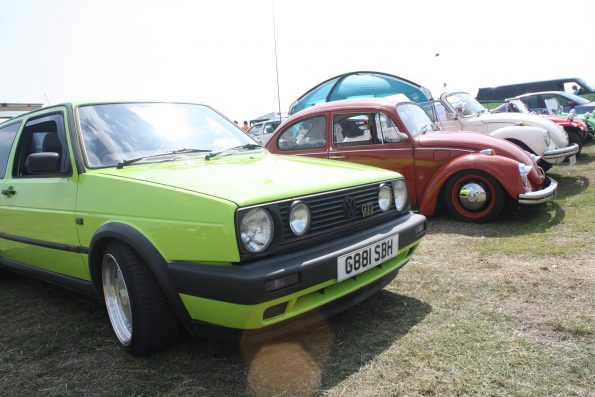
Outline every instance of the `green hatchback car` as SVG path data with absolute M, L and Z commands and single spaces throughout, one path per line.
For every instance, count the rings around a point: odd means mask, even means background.
M 33 276 L 103 299 L 117 340 L 130 354 L 141 355 L 166 348 L 174 342 L 182 327 L 194 335 L 202 335 L 205 328 L 217 332 L 253 330 L 266 336 L 300 326 L 345 309 L 387 285 L 411 257 L 425 232 L 425 217 L 409 212 L 407 188 L 400 174 L 371 167 L 319 159 L 271 155 L 219 113 L 206 105 L 178 103 L 68 103 L 39 109 L 0 124 L 0 268 Z

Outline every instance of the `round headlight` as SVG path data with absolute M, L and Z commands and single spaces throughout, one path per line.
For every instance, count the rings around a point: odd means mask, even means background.
M 394 200 L 397 211 L 401 212 L 405 207 L 407 203 L 408 195 L 406 184 L 403 180 L 396 180 L 393 185 Z
M 381 185 L 380 189 L 379 190 L 378 200 L 378 204 L 382 212 L 384 212 L 388 211 L 391 205 L 391 200 L 392 196 L 391 189 L 388 185 Z
M 310 223 L 311 217 L 309 209 L 307 205 L 300 201 L 292 203 L 291 207 L 289 219 L 289 224 L 292 231 L 296 236 L 300 236 L 304 234 L 308 230 Z
M 253 253 L 263 252 L 270 244 L 273 238 L 274 231 L 273 220 L 268 211 L 260 208 L 249 210 L 242 218 L 240 224 L 240 237 L 246 249 Z

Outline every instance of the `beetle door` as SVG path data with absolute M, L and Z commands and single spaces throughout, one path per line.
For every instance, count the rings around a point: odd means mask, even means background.
M 405 178 L 410 196 L 410 202 L 415 205 L 416 201 L 415 179 L 413 161 L 413 148 L 407 135 L 402 132 L 388 115 L 380 112 L 355 112 L 353 113 L 335 113 L 332 118 L 331 133 L 332 140 L 329 151 L 329 158 L 369 165 L 400 172 Z
M 88 271 L 80 251 L 74 213 L 77 190 L 77 178 L 72 166 L 68 147 L 65 120 L 65 112 L 60 111 L 29 119 L 23 127 L 14 144 L 7 171 L 1 183 L 0 210 L 0 242 L 3 256 L 10 260 L 78 278 L 89 279 Z

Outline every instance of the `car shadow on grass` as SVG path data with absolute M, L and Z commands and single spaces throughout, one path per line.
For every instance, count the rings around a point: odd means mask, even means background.
M 255 343 L 248 341 L 236 342 L 185 337 L 166 351 L 143 357 L 132 357 L 119 347 L 100 301 L 39 281 L 12 274 L 0 283 L 2 330 L 0 356 L 0 373 L 4 374 L 0 387 L 0 395 L 6 395 L 17 388 L 24 394 L 41 390 L 48 394 L 61 394 L 67 389 L 70 394 L 142 395 L 146 394 L 191 395 L 314 395 L 339 383 L 395 344 L 431 312 L 431 306 L 414 298 L 383 290 L 357 305 L 331 318 L 279 337 Z

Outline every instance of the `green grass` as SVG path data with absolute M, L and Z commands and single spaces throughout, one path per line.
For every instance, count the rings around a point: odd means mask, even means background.
M 243 342 L 239 344 L 185 338 L 168 351 L 143 358 L 131 358 L 118 347 L 100 303 L 54 286 L 14 275 L 0 281 L 0 395 L 109 395 L 290 396 L 295 395 L 364 396 L 594 396 L 595 380 L 595 144 L 588 145 L 576 166 L 556 165 L 550 175 L 560 182 L 558 199 L 545 205 L 506 208 L 500 219 L 490 224 L 475 225 L 457 222 L 444 215 L 428 220 L 428 234 L 410 262 L 391 285 L 361 304 L 328 320 L 291 334 L 261 343 Z

